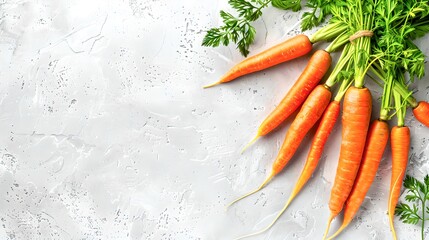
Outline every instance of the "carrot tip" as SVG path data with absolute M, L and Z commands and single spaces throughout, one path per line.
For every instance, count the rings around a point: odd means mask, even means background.
M 331 240 L 335 238 L 337 236 L 346 228 L 348 224 L 342 224 L 342 226 L 336 231 L 338 232 L 335 232 L 332 236 L 327 239 L 327 240 Z
M 243 154 L 245 150 L 249 147 L 255 142 L 259 139 L 260 135 L 256 135 L 246 146 L 242 149 L 241 154 Z
M 240 197 L 233 201 L 229 204 L 226 206 L 226 210 L 227 209 L 235 203 L 253 194 L 257 192 L 267 185 L 274 176 L 274 173 L 271 173 L 265 180 L 257 189 L 246 194 Z
M 221 83 L 220 81 L 213 83 L 202 87 L 204 88 L 204 89 L 212 87 L 217 85 Z
M 331 214 L 328 220 L 328 225 L 322 238 L 322 239 L 326 239 L 328 233 L 329 233 L 331 222 L 332 224 L 332 221 L 335 217 L 335 215 Z

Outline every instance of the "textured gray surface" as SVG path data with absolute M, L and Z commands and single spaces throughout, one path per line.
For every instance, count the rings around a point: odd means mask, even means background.
M 110 0 L 1 0 L 0 5 L 1 22 L 0 50 L 0 239 L 229 239 L 259 229 L 269 223 L 286 200 L 303 165 L 308 147 L 308 139 L 288 168 L 260 193 L 239 203 L 226 212 L 223 206 L 234 198 L 257 186 L 266 175 L 282 141 L 289 122 L 269 137 L 263 138 L 241 155 L 240 150 L 253 136 L 258 125 L 280 100 L 304 67 L 308 56 L 213 89 L 202 90 L 201 86 L 214 81 L 234 64 L 242 59 L 233 47 L 213 49 L 199 47 L 205 30 L 219 24 L 218 11 L 227 7 L 226 1 Z M 320 239 L 328 217 L 327 203 L 336 167 L 341 130 L 337 125 L 330 139 L 322 161 L 314 177 L 274 227 L 268 232 L 253 239 Z M 386 212 L 390 172 L 390 152 L 386 151 L 377 178 L 356 219 L 339 239 L 391 239 Z M 251 51 L 257 52 L 297 33 L 293 27 L 300 14 L 267 9 L 263 20 L 256 23 L 258 38 Z M 429 131 L 413 120 L 410 113 L 406 123 L 411 126 L 412 144 L 409 173 L 420 177 L 428 172 Z M 418 227 L 397 223 L 399 237 L 411 239 L 419 236 Z M 413 88 L 420 89 L 416 97 L 428 100 L 429 78 L 425 78 Z M 338 227 L 338 219 L 332 227 Z

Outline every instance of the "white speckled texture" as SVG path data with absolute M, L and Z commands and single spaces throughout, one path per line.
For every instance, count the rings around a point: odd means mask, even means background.
M 258 125 L 280 100 L 304 67 L 308 56 L 212 89 L 202 90 L 202 86 L 217 80 L 225 71 L 242 58 L 233 47 L 205 48 L 200 45 L 205 30 L 219 24 L 218 11 L 227 7 L 227 1 L 113 0 L 0 0 L 0 200 L 0 239 L 230 239 L 261 228 L 271 221 L 288 196 L 305 160 L 309 138 L 285 171 L 260 193 L 239 203 L 226 212 L 224 205 L 241 194 L 256 187 L 266 175 L 282 141 L 290 121 L 273 134 L 260 140 L 241 156 L 239 151 L 253 136 Z M 337 163 L 340 129 L 336 126 L 317 172 L 290 208 L 270 231 L 252 239 L 320 239 L 328 217 L 327 203 Z M 387 194 L 390 178 L 390 152 L 386 151 L 376 180 L 356 219 L 339 239 L 391 239 L 386 214 Z M 298 30 L 294 26 L 301 15 L 267 8 L 262 21 L 256 23 L 258 38 L 251 50 L 255 53 L 296 34 Z M 406 122 L 411 126 L 412 144 L 409 173 L 419 177 L 429 172 L 429 129 L 423 127 L 409 115 Z M 397 222 L 398 239 L 413 239 L 419 237 L 419 228 Z M 420 99 L 429 100 L 429 78 L 425 78 L 411 87 L 420 89 L 416 95 Z M 333 229 L 340 225 L 336 220 Z M 427 44 L 423 39 L 419 45 Z

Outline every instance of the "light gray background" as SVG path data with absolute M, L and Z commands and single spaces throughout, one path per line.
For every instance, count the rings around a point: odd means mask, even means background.
M 278 151 L 290 121 L 273 134 L 260 140 L 241 156 L 239 151 L 254 135 L 259 124 L 283 97 L 304 67 L 308 56 L 212 89 L 203 90 L 201 86 L 215 81 L 233 65 L 243 59 L 232 46 L 213 49 L 199 46 L 206 30 L 220 24 L 219 9 L 227 9 L 227 1 L 109 0 L 2 0 L 0 6 L 0 239 L 229 239 L 259 229 L 269 223 L 285 202 L 302 168 L 308 149 L 309 137 L 289 166 L 266 189 L 225 211 L 225 204 L 258 185 L 265 177 Z M 336 168 L 340 139 L 340 129 L 337 124 L 316 174 L 271 231 L 252 239 L 321 239 L 329 213 L 327 204 Z M 387 151 L 370 192 L 355 220 L 339 239 L 391 239 L 386 212 L 391 165 Z M 251 51 L 256 53 L 299 32 L 296 24 L 301 13 L 285 12 L 270 8 L 265 11 L 263 20 L 256 22 L 258 37 Z M 412 138 L 409 173 L 420 177 L 428 172 L 429 131 L 408 115 L 406 123 L 411 126 Z M 419 237 L 419 227 L 402 224 L 395 219 L 399 238 L 413 239 Z M 428 100 L 429 78 L 411 86 L 420 90 L 415 97 Z M 368 82 L 377 101 L 380 89 Z M 338 219 L 332 226 L 333 231 L 340 224 Z M 374 118 L 377 118 L 378 106 L 374 106 Z

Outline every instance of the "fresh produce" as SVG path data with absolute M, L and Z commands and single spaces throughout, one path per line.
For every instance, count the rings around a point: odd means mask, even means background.
M 293 156 L 309 130 L 313 127 L 323 114 L 331 99 L 331 92 L 329 88 L 323 85 L 318 85 L 311 93 L 303 105 L 300 111 L 291 125 L 291 126 L 280 149 L 277 157 L 273 164 L 271 172 L 269 175 L 259 188 L 233 201 L 230 205 L 260 190 L 275 176 L 285 167 Z
M 389 134 L 389 127 L 386 121 L 377 119 L 373 121 L 370 127 L 367 138 L 361 165 L 352 190 L 344 206 L 344 216 L 343 223 L 336 233 L 332 235 L 329 239 L 332 239 L 344 230 L 351 222 L 358 211 L 374 179 L 388 140 Z
M 260 137 L 266 135 L 272 131 L 277 127 L 298 109 L 302 104 L 310 93 L 319 83 L 330 67 L 331 62 L 331 58 L 329 53 L 323 50 L 318 50 L 313 54 L 306 67 L 298 79 L 286 95 L 279 104 L 260 125 L 256 136 L 243 150 L 243 151 Z
M 271 48 L 263 52 L 248 58 L 236 65 L 225 74 L 219 81 L 209 85 L 208 85 L 203 88 L 208 88 L 219 84 L 228 82 L 245 75 L 268 68 L 278 64 L 284 62 L 300 57 L 309 53 L 312 49 L 312 44 L 307 36 L 302 34 L 291 38 L 282 43 Z
M 425 99 L 418 101 L 413 96 L 413 92 L 410 88 L 415 78 L 421 79 L 424 75 L 425 56 L 413 41 L 429 32 L 429 5 L 427 1 L 419 0 L 379 0 L 333 1 L 308 0 L 307 6 L 309 10 L 302 15 L 302 29 L 306 30 L 317 26 L 326 20 L 327 24 L 308 37 L 301 34 L 245 60 L 234 67 L 217 82 L 206 87 L 230 81 L 250 73 L 263 70 L 267 68 L 304 55 L 313 50 L 315 51 L 306 68 L 281 102 L 259 127 L 256 136 L 245 148 L 275 129 L 295 111 L 301 108 L 286 134 L 285 140 L 273 165 L 271 172 L 260 187 L 232 202 L 232 204 L 260 190 L 287 165 L 310 129 L 321 119 L 313 140 L 304 168 L 287 202 L 270 224 L 262 230 L 242 237 L 259 234 L 271 228 L 288 207 L 315 171 L 329 135 L 333 128 L 340 111 L 340 101 L 343 101 L 342 116 L 342 136 L 339 160 L 329 202 L 330 215 L 323 239 L 328 235 L 331 221 L 344 210 L 344 219 L 342 225 L 329 239 L 335 238 L 352 222 L 353 218 L 358 212 L 373 181 L 388 141 L 390 131 L 392 158 L 391 188 L 386 190 L 389 194 L 387 212 L 393 238 L 397 239 L 394 227 L 394 211 L 401 193 L 401 184 L 406 173 L 411 140 L 410 128 L 404 124 L 407 108 L 411 108 L 416 119 L 429 128 L 429 102 Z M 239 18 L 221 11 L 224 26 L 208 30 L 202 45 L 211 46 L 227 45 L 231 42 L 236 43 L 241 53 L 246 56 L 257 32 L 250 24 L 262 15 L 262 9 L 271 4 L 277 8 L 299 10 L 302 1 L 278 0 L 265 1 L 249 0 L 229 0 L 230 5 L 238 12 Z M 382 90 L 379 116 L 370 126 L 374 88 L 365 84 L 368 75 Z M 328 70 L 332 62 L 330 54 L 342 48 L 342 53 L 330 74 Z M 317 49 L 316 41 L 332 41 L 325 51 Z M 401 205 L 402 209 L 402 220 L 412 215 L 408 210 L 416 212 Z M 397 124 L 389 131 L 389 123 L 395 116 Z M 337 90 L 336 97 L 331 102 L 331 95 Z M 328 75 L 327 80 L 321 83 L 324 75 Z
M 404 180 L 404 184 L 403 185 L 407 193 L 405 197 L 405 201 L 409 203 L 409 204 L 403 202 L 398 204 L 395 211 L 395 215 L 399 216 L 401 221 L 404 223 L 417 225 L 417 224 L 421 223 L 421 239 L 424 240 L 425 223 L 428 219 L 425 214 L 429 214 L 428 202 L 429 198 L 429 175 L 424 176 L 423 182 L 411 176 L 407 175 Z
M 343 104 L 342 127 L 342 137 L 338 167 L 329 202 L 330 216 L 328 220 L 328 226 L 323 237 L 325 238 L 329 230 L 330 225 L 332 221 L 342 210 L 352 188 L 361 162 L 363 152 L 365 145 L 366 137 L 371 116 L 372 104 L 372 99 L 370 91 L 366 88 L 351 87 L 346 93 Z
M 413 110 L 413 113 L 416 119 L 418 120 L 427 127 L 429 127 L 429 103 L 421 101 L 421 102 L 418 103 L 417 108 L 416 106 Z
M 395 210 L 400 194 L 401 184 L 406 171 L 408 161 L 408 157 L 410 144 L 410 131 L 408 127 L 404 126 L 394 126 L 391 132 L 392 168 L 392 173 L 388 205 L 388 210 L 390 226 L 395 240 L 396 238 L 396 234 L 393 222 L 394 214 Z
M 301 9 L 301 0 L 229 0 L 228 2 L 233 9 L 238 13 L 238 18 L 229 13 L 222 10 L 220 13 L 224 25 L 208 30 L 206 36 L 204 37 L 202 45 L 216 47 L 222 44 L 226 46 L 232 42 L 236 44 L 241 54 L 246 57 L 249 53 L 249 47 L 255 41 L 256 30 L 250 23 L 262 16 L 262 9 L 266 7 L 271 3 L 275 7 L 281 9 L 291 9 L 296 11 Z M 329 13 L 329 8 L 336 2 L 331 0 L 326 1 L 316 0 L 308 0 L 307 5 L 313 7 L 313 11 L 304 13 L 301 25 L 303 30 L 307 30 L 321 23 Z M 335 36 L 343 30 L 337 26 L 333 26 L 333 30 L 337 31 L 334 34 Z M 318 41 L 314 39 L 310 41 L 314 43 Z M 316 10 L 320 13 L 317 15 Z

